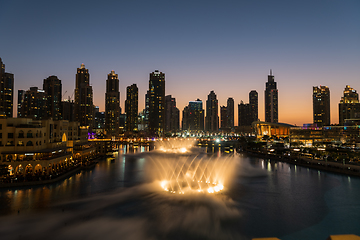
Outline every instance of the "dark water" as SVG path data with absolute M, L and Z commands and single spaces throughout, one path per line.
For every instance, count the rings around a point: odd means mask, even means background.
M 360 179 L 305 168 L 278 162 L 240 155 L 236 157 L 236 172 L 224 193 L 215 195 L 197 194 L 177 196 L 160 191 L 158 184 L 150 182 L 145 170 L 150 156 L 146 153 L 134 156 L 122 154 L 132 152 L 147 152 L 147 148 L 129 148 L 124 146 L 116 157 L 116 161 L 101 161 L 94 169 L 81 172 L 59 183 L 29 188 L 0 189 L 0 239 L 70 239 L 80 238 L 89 239 L 250 239 L 254 237 L 277 237 L 284 240 L 301 239 L 325 239 L 331 234 L 360 234 Z

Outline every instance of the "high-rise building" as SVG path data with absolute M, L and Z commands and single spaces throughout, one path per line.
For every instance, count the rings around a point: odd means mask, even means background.
M 160 72 L 156 69 L 154 72 L 150 73 L 148 98 L 149 100 L 149 110 L 148 129 L 150 134 L 159 136 L 163 135 L 165 119 L 164 113 L 165 107 L 165 73 Z
M 208 131 L 213 132 L 217 132 L 219 129 L 219 125 L 218 106 L 218 101 L 214 92 L 215 91 L 211 91 L 206 102 L 206 109 L 205 126 L 205 130 Z
M 176 101 L 171 95 L 167 95 L 166 97 L 165 95 L 165 131 L 168 132 L 175 132 L 179 130 L 180 126 L 180 119 L 179 121 L 180 115 L 179 110 L 176 106 Z
M 75 121 L 75 116 L 74 112 L 75 106 L 74 100 L 70 100 L 70 98 L 65 100 L 64 100 L 60 103 L 62 103 L 62 119 L 65 120 L 69 120 L 67 121 L 71 122 Z
M 227 111 L 227 128 L 233 129 L 234 127 L 234 99 L 230 97 L 230 98 L 227 99 L 227 109 L 226 107 Z
M 272 74 L 272 70 L 270 70 L 270 75 L 268 75 L 268 82 L 266 83 L 265 96 L 265 122 L 269 122 L 276 123 L 278 122 L 278 95 L 277 84 L 274 80 L 274 76 Z
M 125 125 L 126 127 L 126 131 L 132 131 L 130 132 L 138 131 L 138 89 L 136 84 L 132 84 L 132 85 L 127 87 L 127 97 L 125 103 L 126 121 Z
M 61 82 L 62 81 L 57 78 L 57 76 L 52 75 L 54 76 L 49 76 L 48 78 L 43 80 L 43 89 L 47 94 L 47 98 L 48 102 L 47 104 L 48 114 L 47 114 L 50 119 L 51 117 L 54 121 L 61 120 L 62 118 L 62 102 L 61 104 L 62 98 L 62 86 Z
M 228 114 L 227 107 L 225 106 L 220 106 L 220 126 L 222 130 L 226 128 L 228 128 Z
M 190 130 L 189 123 L 189 106 L 185 106 L 182 112 L 182 122 L 181 126 L 182 125 L 181 129 L 184 130 Z
M 20 118 L 25 116 L 23 116 L 24 112 L 23 114 L 23 109 L 22 107 L 24 102 L 25 90 L 18 90 L 18 97 L 17 112 L 17 117 Z
M 204 110 L 202 105 L 202 101 L 199 99 L 195 100 L 197 101 L 190 101 L 188 106 L 185 107 L 183 111 L 182 128 L 182 130 L 197 131 L 203 131 L 204 129 Z
M 250 110 L 251 118 L 251 122 L 257 121 L 258 119 L 258 94 L 256 90 L 252 90 L 251 92 L 250 90 L 249 97 Z
M 13 101 L 14 81 L 14 75 L 10 73 L 5 72 L 5 66 L 0 57 L 0 115 L 3 115 L 9 118 L 13 118 Z
M 345 119 L 349 119 L 360 118 L 360 106 L 358 93 L 352 88 L 348 85 L 347 84 L 344 91 L 344 95 L 341 99 L 339 105 L 339 123 L 340 125 L 344 125 L 345 121 Z
M 99 107 L 97 106 L 95 106 L 94 115 L 95 121 L 94 128 L 97 129 L 104 129 L 106 124 L 106 114 L 105 112 L 101 112 L 99 111 Z
M 320 88 L 314 85 L 313 90 L 313 123 L 320 127 L 323 126 L 330 125 L 330 92 L 328 87 L 326 86 L 320 86 Z
M 21 111 L 24 115 L 22 117 L 26 118 L 30 118 L 38 120 L 43 120 L 48 119 L 48 110 L 47 103 L 48 105 L 47 95 L 46 91 L 42 90 L 37 87 L 31 87 L 30 90 L 27 90 L 24 95 L 24 99 Z
M 238 126 L 250 126 L 252 122 L 251 115 L 251 105 L 247 103 L 246 104 L 241 101 L 239 105 L 238 103 Z
M 90 86 L 90 77 L 89 73 L 84 64 L 81 64 L 81 68 L 77 68 L 76 80 L 75 91 L 75 120 L 79 122 L 81 126 L 89 126 L 89 130 L 90 132 L 94 123 L 93 114 L 94 109 L 93 104 L 93 93 L 92 86 Z
M 118 74 L 115 74 L 115 71 L 111 71 L 108 75 L 106 82 L 105 105 L 105 124 L 106 134 L 109 136 L 117 136 L 119 133 L 119 129 L 120 107 L 120 100 L 119 83 Z

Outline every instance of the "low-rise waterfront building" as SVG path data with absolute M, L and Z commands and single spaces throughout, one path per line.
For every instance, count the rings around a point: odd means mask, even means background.
M 64 171 L 76 163 L 73 157 L 73 150 L 74 142 L 79 141 L 78 131 L 79 123 L 62 120 L 55 121 L 51 120 L 35 120 L 28 118 L 2 118 L 0 121 L 0 163 L 7 168 L 9 175 L 50 175 Z

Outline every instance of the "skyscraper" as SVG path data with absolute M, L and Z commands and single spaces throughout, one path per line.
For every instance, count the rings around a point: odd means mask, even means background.
M 0 57 L 0 115 L 4 115 L 7 117 L 12 118 L 13 116 L 13 101 L 14 81 L 14 75 L 10 73 L 5 72 L 5 66 Z
M 75 91 L 75 120 L 79 122 L 81 126 L 89 126 L 89 131 L 91 131 L 93 124 L 93 113 L 94 109 L 93 104 L 93 93 L 92 86 L 89 85 L 90 81 L 90 77 L 89 74 L 88 69 L 86 69 L 84 64 L 81 64 L 81 68 L 77 68 L 76 80 Z
M 43 90 L 47 93 L 47 97 L 48 103 L 47 102 L 48 117 L 52 118 L 54 120 L 61 120 L 62 118 L 62 102 L 61 104 L 62 96 L 62 87 L 61 80 L 58 79 L 57 76 L 49 76 L 48 78 L 43 80 Z
M 272 74 L 272 70 L 270 70 L 270 75 L 268 75 L 268 82 L 266 83 L 265 96 L 265 122 L 269 122 L 276 123 L 278 122 L 278 94 L 277 85 Z
M 341 99 L 339 105 L 339 123 L 340 125 L 344 125 L 345 119 L 347 119 L 360 118 L 360 106 L 358 93 L 352 88 L 348 85 L 347 84 L 344 91 L 344 95 Z
M 242 100 L 238 106 L 238 126 L 251 126 L 253 122 L 258 120 L 258 95 L 257 91 L 253 90 L 249 93 L 249 103 L 245 104 Z
M 225 106 L 220 106 L 220 126 L 221 130 L 226 129 L 224 128 L 228 128 L 228 114 L 227 107 Z
M 38 120 L 43 120 L 48 119 L 48 108 L 47 103 L 48 105 L 47 95 L 46 91 L 42 90 L 37 87 L 31 87 L 30 90 L 27 90 L 24 95 L 24 100 L 22 106 L 21 112 L 24 113 L 22 117 L 35 119 Z
M 106 82 L 105 105 L 105 124 L 106 134 L 109 136 L 117 136 L 119 133 L 119 127 L 120 121 L 119 123 L 120 113 L 120 101 L 119 82 L 118 75 L 117 73 L 116 75 L 114 71 L 110 71 L 112 72 L 108 74 Z
M 17 112 L 17 118 L 25 117 L 22 115 L 24 114 L 23 111 L 23 107 L 22 107 L 24 102 L 25 92 L 25 90 L 18 90 L 18 97 Z
M 247 103 L 248 104 L 244 104 L 242 100 L 239 105 L 238 103 L 238 126 L 250 126 L 252 122 L 251 115 L 251 105 Z
M 199 99 L 195 100 L 197 101 L 190 101 L 188 106 L 185 107 L 183 113 L 182 126 L 182 130 L 197 131 L 203 131 L 204 129 L 204 110 L 202 105 L 202 101 Z
M 126 122 L 125 127 L 126 125 L 126 131 L 132 131 L 130 132 L 138 131 L 138 89 L 136 84 L 132 84 L 132 85 L 127 87 L 127 97 L 125 102 Z
M 320 86 L 320 88 L 314 85 L 313 90 L 313 123 L 320 127 L 323 126 L 330 125 L 330 92 L 328 87 L 326 86 Z
M 168 132 L 175 132 L 179 130 L 179 125 L 180 125 L 179 121 L 180 115 L 179 110 L 176 106 L 176 101 L 171 95 L 167 95 L 166 97 L 165 95 L 165 131 Z
M 148 99 L 149 97 L 149 112 L 148 129 L 150 134 L 159 136 L 163 135 L 165 119 L 164 113 L 165 107 L 165 73 L 160 72 L 156 69 L 154 72 L 150 73 L 149 86 Z
M 258 119 L 258 94 L 256 90 L 252 90 L 251 92 L 250 90 L 249 96 L 250 112 L 251 118 L 251 122 L 257 121 Z
M 70 100 L 70 96 L 69 99 L 63 100 L 62 103 L 62 119 L 65 120 L 69 120 L 67 121 L 71 122 L 75 121 L 75 116 L 74 112 L 75 106 L 74 100 Z
M 211 91 L 206 102 L 206 110 L 205 125 L 205 129 L 206 131 L 215 132 L 219 130 L 219 125 L 218 106 L 218 101 L 214 92 L 215 91 Z
M 227 108 L 226 106 L 227 112 L 227 128 L 233 129 L 234 127 L 234 99 L 230 97 L 230 98 L 227 99 Z

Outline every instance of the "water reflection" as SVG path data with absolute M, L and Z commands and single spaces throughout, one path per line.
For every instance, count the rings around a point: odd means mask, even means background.
M 118 152 L 114 152 L 115 161 L 100 161 L 93 170 L 82 171 L 65 180 L 55 184 L 30 188 L 0 189 L 0 215 L 14 214 L 18 220 L 13 221 L 15 227 L 27 212 L 43 212 L 56 211 L 56 205 L 74 201 L 79 203 L 72 209 L 77 212 L 70 218 L 81 225 L 84 231 L 63 227 L 64 222 L 57 223 L 64 231 L 70 234 L 70 230 L 84 234 L 93 228 L 110 226 L 114 228 L 106 228 L 116 233 L 120 225 L 143 234 L 140 239 L 148 238 L 147 226 L 152 226 L 156 231 L 154 239 L 162 233 L 168 234 L 174 229 L 176 229 L 168 239 L 176 239 L 178 229 L 186 228 L 194 229 L 199 223 L 205 233 L 208 227 L 216 229 L 216 235 L 236 239 L 243 236 L 247 239 L 254 237 L 278 237 L 284 240 L 302 238 L 291 237 L 302 231 L 306 231 L 306 239 L 325 239 L 330 235 L 345 229 L 347 233 L 359 234 L 360 216 L 360 182 L 359 178 L 337 175 L 270 160 L 248 157 L 241 155 L 236 169 L 237 175 L 227 192 L 218 196 L 213 196 L 210 200 L 206 198 L 173 200 L 165 196 L 158 196 L 146 189 L 144 173 L 147 163 L 146 154 L 134 158 L 131 154 L 149 151 L 149 146 L 130 147 L 126 145 L 121 145 Z M 228 214 L 236 213 L 232 219 L 221 222 L 217 219 L 224 212 Z M 56 215 L 49 214 L 42 218 L 44 224 L 49 219 L 59 221 Z M 82 209 L 92 217 L 83 221 L 87 216 L 78 209 Z M 9 215 L 0 220 L 7 224 Z M 215 156 L 225 154 L 215 150 Z M 94 205 L 98 211 L 92 215 Z M 103 232 L 104 240 L 110 236 Z M 203 239 L 212 239 L 207 234 Z M 160 230 L 160 226 L 168 228 Z M 109 223 L 108 219 L 115 219 Z M 313 234 L 317 238 L 310 238 Z M 169 227 L 168 223 L 175 224 Z M 231 202 L 230 212 L 228 207 Z

